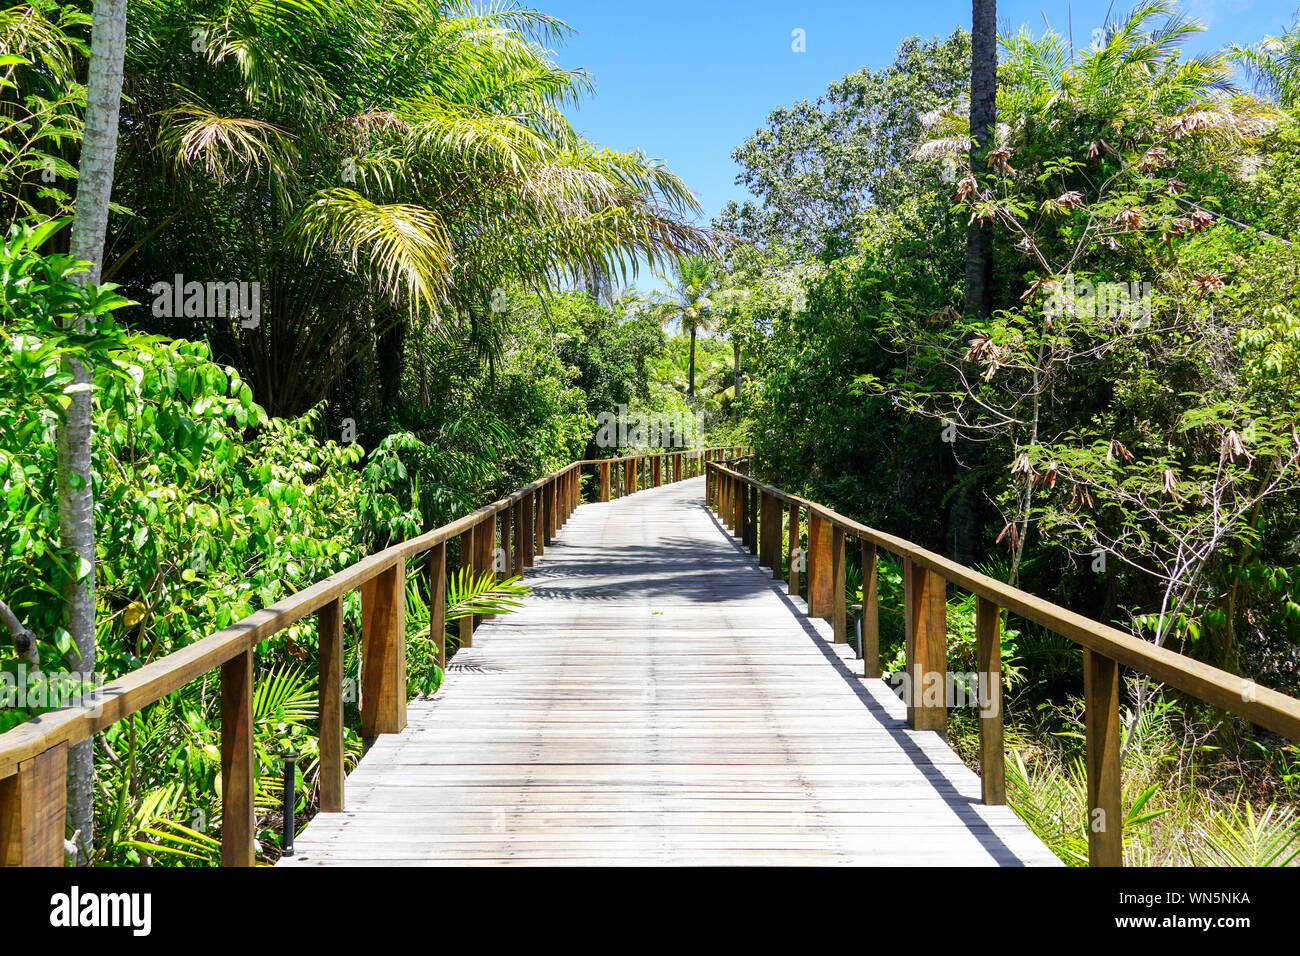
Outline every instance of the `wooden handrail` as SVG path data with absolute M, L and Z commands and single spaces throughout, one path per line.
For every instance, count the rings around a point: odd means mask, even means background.
M 405 588 L 407 560 L 428 551 L 431 587 L 430 626 L 439 664 L 445 665 L 445 606 L 446 542 L 459 537 L 461 565 L 480 573 L 496 568 L 498 539 L 502 562 L 511 574 L 522 574 L 580 504 L 582 467 L 620 461 L 639 471 L 646 462 L 646 488 L 661 483 L 663 458 L 673 458 L 675 481 L 690 476 L 686 461 L 711 462 L 743 450 L 735 446 L 576 461 L 461 518 L 376 553 L 225 628 L 104 685 L 82 704 L 46 712 L 0 735 L 0 865 L 61 865 L 66 813 L 63 778 L 67 749 L 220 667 L 221 671 L 223 865 L 253 864 L 253 653 L 257 644 L 315 612 L 320 642 L 321 812 L 343 810 L 342 601 L 348 592 L 362 591 L 362 729 L 365 736 L 399 732 L 405 725 Z M 460 627 L 461 646 L 471 646 L 475 619 L 463 618 Z
M 747 547 L 758 539 L 759 562 L 781 575 L 780 543 L 788 511 L 789 542 L 788 565 L 789 594 L 799 594 L 802 570 L 809 615 L 829 618 L 836 643 L 847 642 L 843 595 L 845 538 L 858 539 L 862 547 L 864 677 L 880 678 L 876 549 L 881 548 L 902 558 L 904 567 L 906 699 L 910 727 L 944 732 L 946 725 L 946 586 L 949 582 L 977 596 L 976 628 L 979 681 L 983 793 L 986 804 L 1006 803 L 1002 738 L 1000 632 L 1002 610 L 1014 613 L 1078 644 L 1084 651 L 1090 864 L 1122 865 L 1122 816 L 1120 796 L 1118 666 L 1123 665 L 1293 740 L 1300 740 L 1300 700 L 1149 642 L 975 571 L 907 540 L 863 525 L 826 507 L 760 481 L 735 468 L 708 461 L 707 502 Z M 808 514 L 808 554 L 799 550 L 801 509 Z

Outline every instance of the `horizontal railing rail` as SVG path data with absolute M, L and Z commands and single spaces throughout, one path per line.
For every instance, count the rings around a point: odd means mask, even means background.
M 862 578 L 862 654 L 865 678 L 880 678 L 877 548 L 899 556 L 904 567 L 905 697 L 908 724 L 916 730 L 947 731 L 947 583 L 975 594 L 979 709 L 982 794 L 985 804 L 1006 804 L 1001 681 L 1001 613 L 1006 610 L 1081 645 L 1084 659 L 1089 861 L 1094 866 L 1122 866 L 1123 849 L 1120 764 L 1119 666 L 1125 666 L 1292 740 L 1300 740 L 1300 701 L 1077 613 L 960 564 L 902 538 L 873 529 L 822 506 L 746 475 L 746 462 L 736 469 L 713 461 L 706 464 L 706 500 L 750 552 L 779 579 L 785 558 L 789 595 L 806 594 L 808 615 L 830 620 L 836 643 L 847 643 L 848 622 L 844 598 L 846 540 L 860 542 Z M 806 512 L 808 548 L 801 554 L 801 517 Z M 789 553 L 781 555 L 782 539 L 788 530 Z
M 233 624 L 102 686 L 81 704 L 46 712 L 0 735 L 0 865 L 63 865 L 66 821 L 65 777 L 68 749 L 218 668 L 221 682 L 221 858 L 224 866 L 250 866 L 255 857 L 253 701 L 255 646 L 315 612 L 319 645 L 319 811 L 336 813 L 344 809 L 343 598 L 352 591 L 361 591 L 361 734 L 367 738 L 401 731 L 406 725 L 405 605 L 407 560 L 427 552 L 430 587 L 430 630 L 439 667 L 445 667 L 447 542 L 459 538 L 460 565 L 478 575 L 502 567 L 515 577 L 533 565 L 580 503 L 583 468 L 594 467 L 601 476 L 602 500 L 608 500 L 608 475 L 613 463 L 621 464 L 623 494 L 660 484 L 699 475 L 705 466 L 742 450 L 733 446 L 577 461 L 455 521 L 388 547 Z M 481 617 L 467 616 L 458 621 L 459 646 L 469 647 Z
M 608 501 L 636 490 L 658 486 L 666 481 L 678 481 L 702 475 L 706 460 L 733 459 L 746 450 L 743 446 L 729 446 L 710 449 L 687 450 L 626 456 L 603 459 L 586 459 L 578 462 L 578 466 L 591 466 L 596 469 L 599 482 L 599 501 Z

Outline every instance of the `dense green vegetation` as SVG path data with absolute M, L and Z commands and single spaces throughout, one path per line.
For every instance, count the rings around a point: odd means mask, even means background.
M 1071 55 L 1068 39 L 1052 33 L 1002 37 L 996 126 L 985 173 L 970 167 L 965 92 L 969 37 L 906 42 L 891 67 L 846 76 L 820 102 L 781 109 L 735 154 L 757 199 L 725 211 L 720 224 L 754 241 L 736 265 L 762 277 L 799 273 L 806 289 L 804 308 L 767 309 L 745 367 L 755 384 L 745 401 L 745 429 L 765 478 L 888 531 L 912 538 L 1093 617 L 1289 693 L 1300 691 L 1300 598 L 1295 547 L 1300 486 L 1296 363 L 1295 136 L 1289 89 L 1294 33 L 1251 50 L 1189 57 L 1181 46 L 1200 26 L 1151 1 L 1106 26 L 1096 43 Z M 1127 852 L 1132 862 L 1263 862 L 1265 845 L 1278 850 L 1271 862 L 1293 859 L 1300 840 L 1294 808 L 1297 750 L 1135 677 L 1127 680 L 1125 797 L 1133 817 Z M 1011 666 L 1008 709 L 1019 757 L 1012 785 L 1019 810 L 1064 858 L 1077 862 L 1084 841 L 1079 658 L 1070 644 L 1013 619 L 1004 649 Z M 990 231 L 993 249 L 992 309 L 972 314 L 964 300 L 967 228 L 974 221 Z M 970 670 L 973 608 L 953 598 L 949 661 L 957 672 Z M 954 712 L 952 733 L 974 760 L 973 722 Z M 1241 87 L 1236 67 L 1245 58 L 1263 81 L 1255 92 Z M 911 108 L 867 109 L 903 96 Z
M 391 0 L 131 0 L 113 207 L 98 283 L 68 253 L 84 121 L 90 4 L 32 0 L 0 12 L 0 196 L 12 225 L 0 251 L 0 475 L 0 606 L 10 612 L 0 670 L 46 691 L 0 710 L 2 732 L 78 690 L 81 667 L 64 595 L 93 580 L 95 674 L 110 679 L 178 649 L 393 542 L 439 526 L 574 459 L 625 452 L 601 440 L 600 416 L 657 414 L 706 424 L 696 444 L 752 444 L 756 475 L 886 531 L 907 537 L 1095 618 L 1291 694 L 1300 694 L 1300 437 L 1299 220 L 1298 27 L 1255 48 L 1191 57 L 1182 46 L 1197 26 L 1153 1 L 1110 23 L 1085 51 L 1053 33 L 1002 37 L 992 148 L 970 163 L 971 35 L 904 40 L 891 66 L 846 75 L 818 101 L 781 107 L 735 154 L 753 201 L 729 206 L 708 230 L 686 185 L 660 162 L 586 142 L 563 117 L 589 81 L 553 63 L 567 26 L 532 10 Z M 1127 678 L 1124 741 L 1129 860 L 1136 863 L 1278 863 L 1298 858 L 1300 750 L 1145 681 Z M 209 864 L 218 854 L 220 757 L 216 688 L 200 681 L 96 738 L 93 828 L 78 838 L 91 863 Z M 1078 648 L 1014 618 L 1003 629 L 1012 800 L 1023 817 L 1068 862 L 1087 858 Z M 316 781 L 314 626 L 306 620 L 257 648 L 258 834 L 264 858 L 276 856 L 275 771 L 284 748 L 302 752 L 299 809 L 310 815 Z M 60 436 L 75 400 L 91 394 L 94 565 L 68 548 L 60 524 Z M 428 635 L 427 580 L 413 569 L 407 582 L 409 690 L 432 694 L 442 679 Z M 527 589 L 517 581 L 451 575 L 447 618 L 509 610 Z M 882 649 L 889 672 L 902 668 L 901 568 L 881 562 Z M 974 602 L 954 593 L 949 607 L 951 670 L 974 671 Z M 968 231 L 977 223 L 993 248 L 987 309 L 968 306 Z M 975 764 L 973 712 L 953 710 L 950 739 Z M 345 603 L 346 673 L 356 674 L 359 602 Z M 637 265 L 661 275 L 667 291 L 645 296 L 630 285 Z M 348 754 L 360 755 L 355 699 L 348 700 Z M 846 602 L 859 595 L 860 571 L 850 567 Z
M 638 258 L 661 270 L 714 247 L 710 234 L 685 221 L 697 208 L 683 184 L 658 162 L 582 141 L 559 112 L 586 88 L 585 76 L 555 68 L 543 44 L 563 38 L 565 25 L 529 10 L 454 11 L 422 3 L 131 3 L 115 207 L 99 287 L 66 253 L 85 94 L 77 65 L 88 53 L 89 8 L 39 1 L 0 13 L 2 93 L 10 116 L 0 176 L 13 227 L 1 254 L 5 363 L 0 369 L 0 469 L 5 474 L 0 599 L 14 614 L 13 652 L 0 662 L 16 691 L 0 713 L 2 731 L 90 686 L 59 601 L 62 589 L 94 574 L 96 679 L 107 680 L 168 654 L 386 545 L 457 517 L 578 457 L 619 453 L 595 442 L 600 413 L 694 415 L 662 317 L 632 292 L 605 303 L 584 289 L 607 290 Z M 97 739 L 94 839 L 78 836 L 94 863 L 212 862 L 220 820 L 216 685 L 191 685 Z M 313 805 L 316 648 L 311 622 L 301 623 L 258 647 L 259 841 L 274 855 L 278 752 L 304 752 L 300 804 Z M 60 545 L 57 429 L 76 384 L 73 362 L 92 370 L 95 568 Z M 428 636 L 426 581 L 414 570 L 408 582 L 408 688 L 430 694 L 441 680 Z M 451 574 L 447 618 L 510 608 L 521 584 Z M 355 593 L 346 603 L 347 673 L 356 674 L 359 607 Z M 348 711 L 350 753 L 360 754 L 355 694 Z M 711 379 L 701 405 L 718 409 Z

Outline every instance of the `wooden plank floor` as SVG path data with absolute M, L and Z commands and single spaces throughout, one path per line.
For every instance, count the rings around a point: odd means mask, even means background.
M 436 698 L 411 702 L 407 730 L 378 740 L 347 780 L 345 813 L 318 815 L 297 839 L 297 855 L 280 865 L 714 865 L 787 864 L 806 865 L 1059 865 L 1057 860 L 1008 809 L 982 806 L 978 779 L 935 734 L 907 730 L 901 702 L 882 681 L 865 681 L 848 648 L 831 644 L 829 626 L 805 617 L 803 600 L 790 598 L 722 528 L 702 503 L 703 479 L 693 479 L 604 504 L 582 505 L 527 578 L 535 589 L 521 612 L 484 623 L 472 647 L 457 654 Z

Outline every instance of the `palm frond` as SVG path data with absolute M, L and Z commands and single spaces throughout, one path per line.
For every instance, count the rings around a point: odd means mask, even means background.
M 473 615 L 505 614 L 522 608 L 522 598 L 532 590 L 518 577 L 510 577 L 498 581 L 492 571 L 476 574 L 469 568 L 461 568 L 449 579 L 446 597 L 446 620 L 450 622 Z
M 289 134 L 270 123 L 252 118 L 219 115 L 195 99 L 164 112 L 161 117 L 163 128 L 160 138 L 160 146 L 170 152 L 178 166 L 197 166 L 221 184 L 240 178 L 247 180 L 265 169 L 283 180 L 297 157 Z
M 397 302 L 404 294 L 413 307 L 433 306 L 446 288 L 455 263 L 446 227 L 437 212 L 428 208 L 402 203 L 378 204 L 347 188 L 333 188 L 319 191 L 301 210 L 289 230 L 289 236 L 299 242 L 306 258 L 310 259 L 324 249 L 342 256 L 353 270 L 365 271 L 381 292 Z

